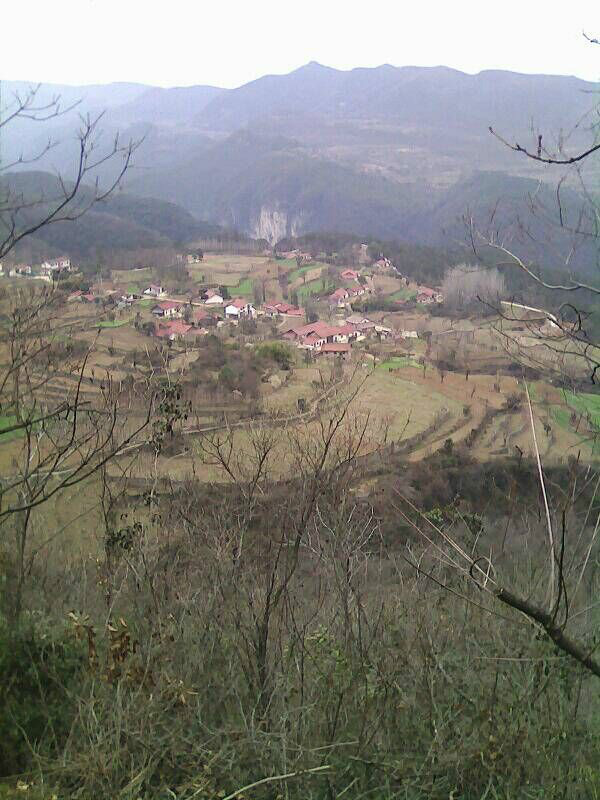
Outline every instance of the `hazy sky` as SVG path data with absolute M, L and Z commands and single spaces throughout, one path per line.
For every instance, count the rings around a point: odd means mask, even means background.
M 163 86 L 205 84 L 233 87 L 265 74 L 287 72 L 311 60 L 342 69 L 386 63 L 397 65 L 446 65 L 469 72 L 497 68 L 526 72 L 573 74 L 591 80 L 600 79 L 600 47 L 585 43 L 581 30 L 600 37 L 600 2 L 596 0 L 571 0 L 567 4 L 533 2 L 529 0 L 381 0 L 241 0 L 29 0 L 1 0 L 0 20 L 3 31 L 0 65 L 1 78 L 76 84 L 134 81 Z

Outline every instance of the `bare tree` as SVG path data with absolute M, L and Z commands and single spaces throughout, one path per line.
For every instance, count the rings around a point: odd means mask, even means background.
M 560 498 L 553 504 L 548 481 L 543 470 L 530 395 L 525 382 L 525 391 L 541 499 L 538 530 L 531 532 L 532 538 L 538 537 L 539 548 L 530 585 L 520 585 L 503 562 L 502 554 L 492 547 L 467 546 L 462 538 L 461 525 L 449 529 L 435 523 L 423 514 L 404 496 L 398 512 L 420 535 L 427 544 L 427 552 L 442 565 L 446 576 L 459 572 L 465 581 L 458 592 L 468 602 L 476 602 L 493 614 L 498 612 L 490 597 L 517 613 L 511 618 L 514 623 L 532 625 L 539 635 L 547 637 L 559 651 L 577 662 L 587 671 L 600 679 L 600 662 L 598 655 L 596 582 L 594 563 L 597 558 L 600 518 L 595 503 L 600 477 L 591 469 L 578 470 L 573 464 L 570 485 L 556 488 Z M 555 356 L 566 353 L 580 358 L 589 365 L 592 381 L 600 365 L 593 340 L 585 330 L 584 314 L 573 302 L 563 303 L 564 293 L 588 292 L 593 296 L 600 294 L 600 284 L 571 277 L 559 282 L 544 279 L 543 265 L 531 262 L 517 254 L 518 242 L 514 230 L 502 230 L 493 213 L 489 228 L 483 232 L 468 215 L 466 219 L 473 249 L 477 254 L 483 246 L 503 256 L 500 266 L 512 266 L 524 273 L 537 287 L 558 298 L 556 313 L 511 302 L 497 304 L 501 320 L 516 321 L 515 311 L 527 313 L 541 340 L 546 340 Z M 600 144 L 595 143 L 573 154 L 567 153 L 565 140 L 561 137 L 555 150 L 546 147 L 539 131 L 535 148 L 529 149 L 517 143 L 513 144 L 490 128 L 492 133 L 515 152 L 547 165 L 567 167 L 575 172 L 571 179 L 579 184 L 583 206 L 575 218 L 568 218 L 562 204 L 563 177 L 559 180 L 555 194 L 556 213 L 553 219 L 538 192 L 529 197 L 531 213 L 571 237 L 571 246 L 566 253 L 564 267 L 567 272 L 578 241 L 597 243 L 600 239 L 600 218 L 596 201 L 585 185 L 582 164 L 600 152 Z M 588 492 L 590 499 L 584 514 L 575 513 L 576 504 Z M 532 239 L 534 233 L 520 220 L 516 229 L 523 237 Z M 476 585 L 480 596 L 477 600 L 464 594 L 465 585 Z M 438 575 L 433 579 L 456 594 L 457 588 Z M 552 428 L 546 420 L 544 429 L 549 436 Z M 420 571 L 423 563 L 413 560 L 413 565 Z M 551 337 L 542 329 L 552 329 Z
M 572 131 L 580 135 L 585 130 L 591 142 L 586 146 L 573 148 L 569 146 L 570 136 L 560 133 L 555 144 L 547 145 L 544 132 L 534 129 L 532 147 L 511 141 L 490 126 L 490 132 L 506 147 L 525 158 L 545 166 L 546 171 L 535 189 L 525 199 L 526 214 L 509 220 L 501 218 L 500 203 L 493 209 L 487 225 L 475 223 L 470 213 L 465 216 L 472 251 L 485 261 L 490 253 L 498 269 L 517 271 L 528 281 L 537 300 L 534 304 L 545 314 L 552 336 L 535 335 L 547 351 L 563 360 L 565 356 L 580 364 L 594 384 L 600 363 L 596 351 L 597 338 L 590 323 L 590 307 L 600 294 L 600 283 L 595 276 L 600 268 L 600 210 L 593 186 L 594 177 L 586 171 L 596 165 L 600 150 L 596 105 L 585 118 L 574 123 Z M 508 308 L 500 309 L 500 318 L 509 323 L 514 321 Z M 555 178 L 555 186 L 551 188 L 544 181 Z M 597 44 L 597 40 L 585 34 L 588 43 Z M 540 254 L 531 256 L 532 249 Z M 506 334 L 508 325 L 501 331 Z
M 497 305 L 500 299 L 504 297 L 505 289 L 505 283 L 503 275 L 496 269 L 487 269 L 477 265 L 460 264 L 447 271 L 441 288 L 444 299 L 445 306 L 454 311 L 467 312 L 474 310 L 483 303 L 488 306 L 493 304 Z
M 144 410 L 130 422 L 125 412 L 122 387 L 114 383 L 108 373 L 98 381 L 88 367 L 95 345 L 64 337 L 73 331 L 60 320 L 65 299 L 59 288 L 10 289 L 1 299 L 0 347 L 3 355 L 3 368 L 0 374 L 0 407 L 3 417 L 0 429 L 4 452 L 11 455 L 0 477 L 0 545 L 12 568 L 8 611 L 16 621 L 22 609 L 24 587 L 36 557 L 61 532 L 46 528 L 41 536 L 40 509 L 76 486 L 82 486 L 110 462 L 139 442 L 140 435 L 149 425 L 155 411 L 151 372 L 142 377 Z M 29 237 L 52 223 L 74 221 L 114 192 L 127 170 L 139 142 L 129 141 L 123 144 L 117 135 L 106 149 L 100 141 L 102 115 L 81 117 L 77 139 L 79 152 L 70 177 L 56 175 L 56 190 L 47 196 L 42 190 L 30 197 L 13 189 L 6 175 L 10 169 L 36 163 L 58 143 L 50 139 L 37 153 L 21 153 L 14 161 L 0 165 L 0 259 Z M 39 85 L 20 94 L 16 93 L 0 111 L 0 135 L 9 137 L 13 124 L 22 119 L 41 124 L 74 110 L 76 106 L 64 107 L 58 95 L 45 102 L 38 101 Z M 101 182 L 101 171 L 115 163 L 116 170 L 105 184 Z M 33 544 L 30 533 L 36 525 L 38 534 Z
M 12 169 L 37 163 L 58 144 L 50 137 L 44 146 L 32 153 L 22 153 L 12 161 L 0 166 L 0 202 L 0 258 L 6 256 L 17 244 L 49 224 L 76 220 L 97 203 L 105 199 L 117 188 L 131 164 L 132 157 L 140 142 L 132 140 L 122 142 L 118 133 L 106 148 L 101 141 L 101 125 L 103 114 L 91 115 L 79 115 L 79 129 L 77 133 L 78 154 L 69 176 L 58 174 L 56 191 L 46 196 L 42 190 L 36 196 L 28 197 L 12 189 L 5 175 Z M 39 101 L 40 85 L 31 87 L 23 93 L 15 93 L 4 107 L 0 106 L 0 137 L 11 136 L 11 128 L 19 119 L 41 124 L 75 110 L 77 104 L 64 107 L 58 94 L 47 102 Z M 117 170 L 106 183 L 101 183 L 101 174 L 109 164 Z

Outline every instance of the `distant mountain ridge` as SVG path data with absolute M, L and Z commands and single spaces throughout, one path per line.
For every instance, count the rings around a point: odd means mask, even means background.
M 462 126 L 500 124 L 521 130 L 533 117 L 544 125 L 556 128 L 564 125 L 565 113 L 572 112 L 574 121 L 590 107 L 589 98 L 585 93 L 594 89 L 595 85 L 573 77 L 522 74 L 489 69 L 473 76 L 447 67 L 394 67 L 390 65 L 342 71 L 311 62 L 288 74 L 265 76 L 235 89 L 222 93 L 204 108 L 197 121 L 207 127 L 230 130 L 245 126 L 265 116 L 308 113 L 345 118 L 370 118 L 393 119 L 406 124 L 453 125 Z
M 342 71 L 312 62 L 288 74 L 265 76 L 232 90 L 202 85 L 165 89 L 128 84 L 86 88 L 85 108 L 106 100 L 101 130 L 109 143 L 118 130 L 122 136 L 144 139 L 124 186 L 134 195 L 158 198 L 184 207 L 196 217 L 271 241 L 313 230 L 334 230 L 436 243 L 459 232 L 454 219 L 460 215 L 460 205 L 484 196 L 487 203 L 510 182 L 512 202 L 524 213 L 531 180 L 548 178 L 535 163 L 512 152 L 488 132 L 490 124 L 508 139 L 533 146 L 538 126 L 549 148 L 560 135 L 572 153 L 589 140 L 584 117 L 594 105 L 594 84 L 567 76 L 529 75 L 489 69 L 473 76 L 447 67 L 383 66 Z M 61 143 L 36 166 L 67 170 L 73 162 L 75 142 L 66 120 L 56 121 L 55 136 Z M 39 127 L 21 128 L 14 142 L 4 142 L 6 157 L 28 143 L 41 145 Z M 570 139 L 565 134 L 569 125 L 580 123 Z

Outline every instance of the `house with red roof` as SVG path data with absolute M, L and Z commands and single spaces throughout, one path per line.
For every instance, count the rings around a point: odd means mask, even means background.
M 159 317 L 168 318 L 181 317 L 183 313 L 183 307 L 180 302 L 172 301 L 165 301 L 158 304 L 152 308 L 152 314 Z
M 425 304 L 439 303 L 443 302 L 443 297 L 441 293 L 433 289 L 426 287 L 419 287 L 417 292 L 416 303 Z
M 346 269 L 341 272 L 341 276 L 344 280 L 348 280 L 357 281 L 360 276 L 360 272 L 350 269 Z
M 256 314 L 255 308 L 251 302 L 244 298 L 237 298 L 229 302 L 229 303 L 225 308 L 225 317 L 231 319 L 238 319 L 241 317 L 246 317 L 253 318 Z
M 320 355 L 341 356 L 344 359 L 350 356 L 351 346 L 347 343 L 333 343 L 329 344 L 324 344 L 316 353 Z
M 219 292 L 214 289 L 207 289 L 204 293 L 204 300 L 206 304 L 213 305 L 223 305 L 224 299 Z
M 340 326 L 332 326 L 322 321 L 318 321 L 313 323 L 309 323 L 303 326 L 295 328 L 293 326 L 285 327 L 282 331 L 283 338 L 295 343 L 299 348 L 317 350 L 326 344 L 330 344 L 341 341 L 348 333 Z
M 279 316 L 296 317 L 302 317 L 304 312 L 301 309 L 284 302 L 263 305 L 264 316 L 273 317 Z
M 155 334 L 157 338 L 166 339 L 170 341 L 173 341 L 184 338 L 189 332 L 193 330 L 192 326 L 180 320 L 175 320 L 164 324 L 159 322 L 155 330 Z
M 337 327 L 337 331 L 334 337 L 334 343 L 347 343 L 363 337 L 358 327 L 352 324 L 345 324 Z
M 358 285 L 351 287 L 347 289 L 349 297 L 351 298 L 364 295 L 368 290 L 368 288 L 359 284 Z
M 349 297 L 349 293 L 347 289 L 341 287 L 337 289 L 329 296 L 328 301 L 331 306 L 343 307 L 347 304 L 345 302 Z
M 194 308 L 191 318 L 192 323 L 197 326 L 209 324 L 214 323 L 216 317 L 211 313 L 207 311 L 202 308 Z

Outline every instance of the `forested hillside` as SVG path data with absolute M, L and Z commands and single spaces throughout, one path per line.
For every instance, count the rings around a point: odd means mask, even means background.
M 439 245 L 465 238 L 460 219 L 476 199 L 478 224 L 487 220 L 499 199 L 509 208 L 495 218 L 539 231 L 538 224 L 528 219 L 531 193 L 539 180 L 550 180 L 547 195 L 555 190 L 552 179 L 530 160 L 518 157 L 488 131 L 491 125 L 510 141 L 534 145 L 538 129 L 550 149 L 560 140 L 567 153 L 590 140 L 594 85 L 573 77 L 521 74 L 491 69 L 472 75 L 444 67 L 396 67 L 388 65 L 342 71 L 312 62 L 288 74 L 265 76 L 232 90 L 202 85 L 167 89 L 127 84 L 78 88 L 83 99 L 81 110 L 94 112 L 104 108 L 99 148 L 107 147 L 117 132 L 141 142 L 125 186 L 129 192 L 181 205 L 197 217 L 275 242 L 280 238 L 316 230 L 332 230 Z M 55 166 L 69 173 L 76 155 L 75 123 L 66 115 L 51 122 L 57 145 L 34 166 Z M 19 138 L 5 143 L 5 156 L 15 155 L 23 144 L 44 148 L 39 129 L 20 120 Z M 522 251 L 525 255 L 560 262 L 570 244 L 558 241 Z M 562 195 L 570 217 L 575 217 L 580 202 L 572 187 Z M 570 263 L 573 268 L 586 269 L 592 256 L 583 248 Z M 77 96 L 77 87 L 66 87 L 65 103 Z M 590 186 L 595 179 L 593 163 L 588 169 Z
M 195 238 L 216 235 L 220 230 L 218 226 L 201 222 L 180 206 L 157 199 L 141 197 L 118 191 L 92 206 L 73 222 L 59 222 L 42 227 L 28 242 L 29 248 L 35 243 L 39 249 L 45 246 L 54 252 L 65 252 L 74 258 L 87 257 L 98 249 L 123 250 L 167 246 L 186 243 Z M 0 192 L 18 199 L 22 207 L 16 218 L 17 228 L 23 228 L 32 224 L 60 201 L 63 191 L 58 179 L 50 173 L 38 172 L 23 172 L 5 174 L 0 182 Z M 75 216 L 88 207 L 94 196 L 93 187 L 83 186 L 67 209 Z M 5 212 L 0 219 L 0 224 L 6 230 L 11 221 L 11 215 Z

